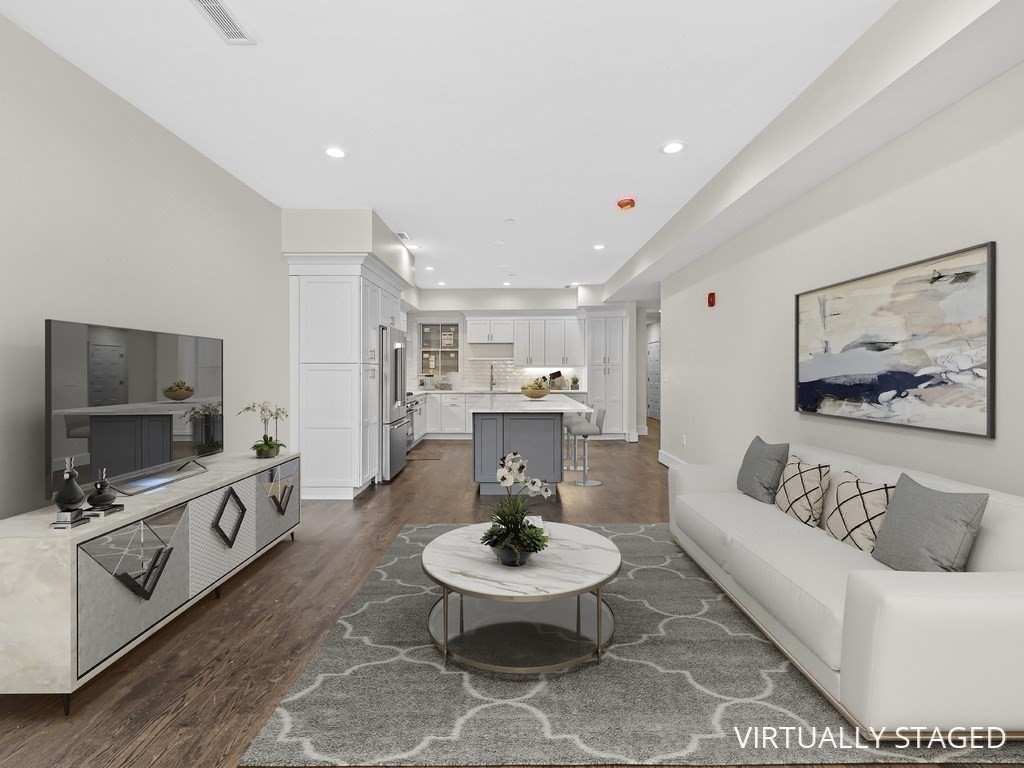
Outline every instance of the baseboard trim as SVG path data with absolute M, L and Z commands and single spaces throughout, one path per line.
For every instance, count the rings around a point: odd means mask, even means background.
M 637 435 L 647 435 L 649 432 L 647 425 L 638 425 L 637 430 Z
M 658 459 L 660 463 L 668 467 L 686 464 L 686 462 L 663 450 L 659 450 L 658 455 Z

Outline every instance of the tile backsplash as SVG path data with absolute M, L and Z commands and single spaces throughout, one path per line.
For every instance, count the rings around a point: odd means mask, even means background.
M 515 390 L 523 385 L 528 384 L 538 377 L 552 372 L 555 368 L 547 369 L 536 367 L 516 366 L 512 360 L 464 360 L 461 364 L 461 371 L 457 374 L 449 374 L 448 379 L 455 389 L 488 389 L 492 364 L 495 382 L 494 390 Z M 569 386 L 568 378 L 575 373 L 581 377 L 582 387 L 583 369 L 572 369 L 562 367 L 566 390 Z M 410 390 L 415 391 L 418 387 L 419 375 L 409 376 L 408 385 Z M 408 371 L 418 370 L 414 365 L 415 359 L 410 355 Z

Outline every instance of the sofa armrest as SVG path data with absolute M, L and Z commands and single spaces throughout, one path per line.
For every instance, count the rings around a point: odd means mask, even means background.
M 1024 709 L 1021 705 L 1024 677 L 1024 572 L 936 573 L 885 571 L 854 571 L 848 576 L 843 627 L 839 700 L 861 724 L 874 728 L 992 726 L 1020 732 L 1024 729 Z
M 670 502 L 680 494 L 687 493 L 698 493 L 736 491 L 736 480 L 739 469 L 739 464 L 684 464 L 672 467 L 669 471 L 669 484 Z

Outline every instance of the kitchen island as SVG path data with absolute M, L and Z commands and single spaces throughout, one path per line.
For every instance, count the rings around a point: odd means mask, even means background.
M 506 492 L 496 479 L 497 466 L 501 457 L 513 451 L 519 452 L 527 461 L 527 475 L 554 484 L 562 482 L 562 415 L 569 413 L 591 413 L 591 407 L 564 395 L 552 393 L 541 399 L 532 399 L 520 394 L 494 395 L 487 405 L 473 407 L 470 412 L 472 423 L 474 481 L 480 484 L 480 494 L 495 495 Z

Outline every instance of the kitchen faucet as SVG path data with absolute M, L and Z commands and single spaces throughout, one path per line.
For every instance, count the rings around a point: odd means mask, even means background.
M 492 392 L 496 382 L 494 376 L 494 364 L 490 364 L 490 369 L 489 390 Z

